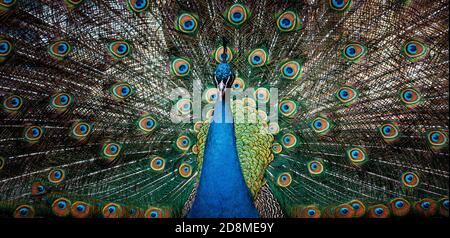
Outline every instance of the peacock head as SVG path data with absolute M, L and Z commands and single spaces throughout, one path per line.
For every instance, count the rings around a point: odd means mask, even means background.
M 226 63 L 220 63 L 216 68 L 214 75 L 214 82 L 216 87 L 218 88 L 220 92 L 223 92 L 226 88 L 230 88 L 232 85 L 235 78 L 234 74 L 230 65 Z
M 223 47 L 224 51 L 221 56 L 221 63 L 219 63 L 216 67 L 216 69 L 214 75 L 214 83 L 215 85 L 218 89 L 221 95 L 223 95 L 223 92 L 227 89 L 225 88 L 230 88 L 233 84 L 235 78 L 235 74 L 233 72 L 231 65 L 227 63 L 227 55 L 226 48 L 227 50 L 226 43 L 227 43 L 225 38 L 223 38 Z

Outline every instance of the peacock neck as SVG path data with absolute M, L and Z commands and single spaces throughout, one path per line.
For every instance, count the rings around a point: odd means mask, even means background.
M 214 116 L 208 132 L 200 181 L 195 200 L 187 217 L 194 218 L 198 217 L 207 218 L 219 217 L 228 218 L 247 218 L 260 217 L 254 205 L 251 194 L 246 184 L 241 170 L 235 138 L 234 127 L 229 99 L 219 99 L 215 105 Z

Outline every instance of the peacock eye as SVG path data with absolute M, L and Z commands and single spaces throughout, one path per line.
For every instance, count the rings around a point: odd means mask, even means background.
M 345 204 L 341 204 L 334 209 L 335 210 L 334 214 L 336 218 L 350 218 L 354 217 L 355 213 L 355 211 L 351 205 L 346 203 Z
M 351 8 L 352 2 L 352 0 L 328 0 L 329 2 L 330 8 L 335 11 L 339 12 L 343 12 L 347 11 Z
M 286 99 L 281 102 L 280 103 L 278 107 L 279 111 L 283 116 L 288 117 L 294 117 L 297 112 L 297 105 L 294 101 L 287 99 Z
M 413 88 L 408 88 L 400 91 L 400 97 L 402 101 L 405 106 L 411 108 L 415 106 L 420 102 L 421 98 L 421 96 L 417 90 Z
M 231 48 L 227 47 L 226 49 L 227 49 L 226 53 L 224 52 L 224 48 L 225 47 L 221 46 L 216 49 L 214 54 L 214 58 L 217 63 L 220 63 L 224 61 L 227 63 L 231 62 L 233 58 L 233 52 Z
M 356 62 L 360 60 L 366 53 L 367 52 L 367 48 L 363 45 L 359 43 L 350 43 L 346 45 L 345 45 L 343 49 L 341 50 L 342 56 L 345 59 L 352 62 Z
M 131 48 L 130 44 L 126 41 L 122 40 L 117 40 L 110 43 L 109 42 L 108 49 L 111 55 L 112 56 L 116 59 L 122 59 L 128 56 L 131 52 Z
M 129 9 L 131 9 L 133 12 L 138 13 L 142 12 L 148 9 L 149 5 L 149 1 L 147 0 L 127 0 L 127 2 Z
M 353 164 L 359 165 L 367 161 L 367 158 L 365 150 L 361 148 L 352 148 L 347 151 L 347 153 L 348 157 Z
M 294 134 L 290 133 L 286 133 L 288 134 L 283 135 L 282 139 L 281 137 L 282 145 L 287 149 L 289 149 L 295 147 L 297 144 L 297 138 Z
M 421 208 L 425 209 L 429 209 L 431 206 L 430 202 L 426 201 L 424 202 L 422 202 L 420 206 L 421 206 Z
M 410 210 L 411 207 L 409 202 L 406 200 L 402 198 L 395 198 L 390 202 L 390 206 L 392 213 L 396 216 L 404 216 L 408 214 Z
M 300 75 L 302 67 L 300 63 L 296 61 L 288 61 L 281 66 L 281 75 L 283 79 L 294 80 L 298 79 Z
M 59 209 L 65 209 L 67 207 L 67 203 L 63 201 L 61 201 L 57 203 Z
M 188 69 L 189 68 L 187 64 L 183 64 L 179 65 L 177 69 L 180 74 L 186 73 Z
M 151 169 L 155 171 L 160 171 L 164 170 L 165 166 L 165 159 L 162 158 L 157 156 L 158 157 L 155 157 L 151 160 L 150 165 Z
M 186 178 L 190 177 L 192 173 L 192 169 L 191 165 L 186 163 L 182 163 L 179 168 L 178 171 L 180 175 L 184 178 Z
M 102 152 L 103 158 L 107 160 L 108 161 L 112 161 L 117 158 L 117 157 L 120 153 L 121 149 L 121 145 L 118 144 L 113 142 L 109 142 L 111 143 L 105 143 L 102 148 Z
M 435 130 L 436 131 L 432 131 L 428 132 L 428 136 L 427 137 L 428 141 L 431 145 L 431 146 L 439 148 L 440 147 L 442 147 L 446 145 L 448 141 L 448 139 L 447 135 L 443 132 Z
M 84 205 L 78 205 L 77 207 L 76 205 L 76 210 L 79 212 L 85 212 L 86 208 Z
M 286 172 L 283 173 L 282 173 L 278 176 L 277 180 L 277 184 L 282 187 L 287 187 L 291 184 L 292 180 L 292 177 L 290 173 Z
M 253 49 L 250 53 L 248 57 L 248 63 L 253 67 L 260 67 L 264 65 L 265 65 L 268 60 L 268 53 L 266 50 L 259 48 L 255 49 Z
M 301 24 L 298 16 L 295 12 L 291 11 L 287 11 L 285 12 L 280 14 L 277 18 L 276 24 L 278 29 L 282 32 L 290 32 L 301 29 Z
M 72 103 L 73 99 L 72 96 L 66 93 L 60 93 L 53 97 L 51 101 L 51 107 L 52 107 L 58 110 L 64 110 L 68 108 Z
M 404 43 L 402 50 L 403 55 L 407 57 L 410 61 L 415 62 L 416 62 L 422 59 L 427 56 L 429 49 L 428 51 L 428 46 L 426 46 L 423 42 L 416 40 L 409 40 Z
M 395 124 L 391 123 L 386 123 L 388 124 L 384 124 L 380 127 L 380 131 L 383 138 L 386 142 L 391 142 L 399 138 L 399 130 L 397 126 Z
M 17 207 L 14 212 L 14 217 L 17 218 L 33 218 L 35 213 L 35 211 L 33 207 L 28 205 L 21 205 Z
M 284 17 L 283 16 L 280 20 L 279 26 L 281 26 L 279 27 L 283 29 L 287 29 L 289 28 L 293 25 L 293 21 L 291 19 Z
M 14 7 L 17 1 L 18 0 L 0 0 L 0 10 L 6 10 L 4 11 L 10 10 Z
M 15 97 L 11 99 L 11 104 L 13 107 L 17 107 L 20 103 L 21 100 L 19 98 Z
M 240 12 L 235 12 L 231 14 L 231 20 L 234 22 L 238 22 L 242 21 L 243 17 L 243 14 Z
M 301 213 L 301 218 L 320 218 L 321 214 L 320 210 L 314 205 L 310 205 L 303 209 L 303 211 Z
M 103 208 L 103 217 L 108 218 L 120 218 L 122 215 L 122 207 L 119 205 L 115 203 L 107 203 Z
M 113 85 L 110 89 L 111 95 L 115 98 L 120 100 L 124 99 L 128 97 L 132 94 L 133 90 L 130 84 L 126 82 L 121 82 Z
M 153 207 L 148 209 L 147 209 L 144 216 L 147 218 L 162 218 L 163 216 L 163 212 L 162 210 L 158 208 Z
M 271 133 L 273 135 L 277 135 L 279 133 L 280 129 L 280 127 L 278 123 L 274 121 L 272 122 L 270 122 L 268 126 L 268 130 L 270 134 Z
M 151 212 L 150 213 L 150 217 L 153 218 L 158 218 L 158 214 L 159 215 L 157 212 L 153 211 Z
M 89 216 L 90 216 L 92 208 L 90 207 L 92 206 L 84 202 L 79 201 L 72 203 L 71 210 L 72 216 L 74 216 L 76 218 L 85 218 Z
M 262 103 L 267 103 L 270 99 L 270 93 L 268 89 L 263 87 L 259 87 L 261 88 L 257 88 L 254 93 L 254 98 L 255 96 L 256 100 Z
M 310 174 L 314 175 L 318 175 L 322 173 L 323 171 L 323 166 L 321 162 L 317 161 L 312 161 L 308 163 L 308 170 Z
M 6 61 L 11 55 L 14 47 L 12 42 L 6 39 L 0 37 L 0 63 L 2 63 Z
M 112 206 L 108 207 L 108 212 L 111 213 L 115 213 L 116 211 L 116 207 Z
M 140 130 L 145 133 L 149 133 L 155 130 L 157 126 L 157 122 L 153 117 L 149 116 L 144 116 L 140 118 L 137 123 Z
M 2 39 L 0 42 L 0 54 L 4 55 L 5 54 L 9 52 L 11 48 L 11 43 L 9 41 Z
M 14 95 L 8 97 L 4 100 L 3 105 L 4 109 L 8 112 L 16 112 L 20 110 L 23 105 L 23 101 L 22 97 Z
M 44 131 L 41 127 L 37 126 L 32 126 L 25 128 L 25 140 L 31 143 L 37 142 L 38 141 L 42 138 Z
M 376 215 L 380 215 L 384 213 L 384 209 L 382 208 L 375 208 L 374 211 Z
M 278 143 L 274 143 L 272 146 L 272 151 L 274 154 L 278 154 L 282 152 L 282 146 Z
M 59 40 L 51 44 L 50 45 L 48 51 L 50 55 L 54 58 L 58 60 L 61 60 L 67 57 L 70 52 L 72 51 L 72 47 L 67 41 L 63 40 Z
M 389 217 L 390 213 L 390 211 L 388 207 L 383 204 L 379 204 L 372 207 L 368 210 L 368 216 L 371 218 L 385 218 Z
M 207 103 L 212 103 L 216 101 L 218 92 L 217 88 L 210 88 L 208 89 L 207 89 L 204 95 L 204 98 Z
M 235 92 L 242 92 L 245 88 L 246 85 L 244 80 L 243 79 L 238 77 L 239 78 L 235 78 L 235 79 L 232 86 L 232 91 Z
M 31 193 L 33 196 L 37 196 L 45 194 L 47 191 L 46 187 L 40 182 L 34 182 L 31 186 Z
M 409 187 L 416 187 L 419 183 L 419 179 L 418 175 L 413 172 L 407 172 L 402 175 L 402 182 L 404 186 Z
M 416 211 L 421 215 L 425 217 L 429 217 L 435 215 L 436 211 L 437 211 L 438 205 L 436 201 L 432 199 L 428 198 L 424 198 L 416 203 L 415 206 L 414 205 Z M 446 215 L 445 213 L 449 211 L 444 211 L 445 208 L 441 207 L 440 208 L 440 213 L 445 216 L 448 216 L 448 212 Z
M 357 98 L 358 96 L 358 92 L 354 89 L 351 87 L 347 86 L 343 86 L 337 91 L 336 96 L 340 101 L 342 103 L 347 106 L 348 106 L 354 102 Z
M 248 9 L 245 5 L 241 4 L 234 4 L 228 8 L 224 15 L 225 19 L 227 20 L 229 24 L 237 28 L 243 25 L 250 17 L 250 13 Z
M 91 125 L 87 123 L 83 122 L 76 122 L 78 123 L 74 123 L 71 130 L 71 136 L 74 138 L 79 140 L 86 139 L 89 135 L 91 131 Z
M 324 135 L 328 133 L 330 131 L 331 127 L 329 120 L 321 116 L 318 116 L 311 122 L 313 131 L 320 135 Z
M 194 14 L 188 13 L 184 13 L 178 16 L 176 21 L 175 28 L 179 31 L 185 34 L 195 34 L 198 28 L 198 18 Z
M 350 203 L 350 207 L 353 208 L 355 214 L 353 215 L 357 218 L 361 217 L 365 215 L 365 207 L 363 203 L 361 201 L 357 200 L 352 200 Z
M 172 60 L 170 68 L 171 74 L 177 77 L 183 77 L 188 76 L 191 70 L 191 65 L 189 61 L 187 59 L 183 58 L 177 58 L 173 60 Z
M 179 136 L 176 142 L 176 145 L 179 150 L 183 152 L 185 152 L 189 150 L 191 146 L 191 140 L 188 136 L 184 135 L 180 135 L 182 136 Z
M 349 209 L 347 208 L 342 208 L 338 211 L 342 214 L 340 215 L 347 215 L 349 213 Z
M 54 169 L 50 171 L 48 175 L 48 180 L 53 183 L 59 183 L 63 181 L 65 177 L 65 173 L 64 170 L 60 169 Z
M 176 103 L 176 107 L 178 111 L 179 112 L 183 115 L 187 115 L 187 114 L 191 113 L 192 109 L 192 101 L 189 99 L 181 99 Z
M 70 213 L 70 209 L 71 203 L 68 199 L 63 198 L 59 198 L 54 201 L 52 205 L 52 210 L 55 215 L 60 217 L 64 217 L 68 215 Z

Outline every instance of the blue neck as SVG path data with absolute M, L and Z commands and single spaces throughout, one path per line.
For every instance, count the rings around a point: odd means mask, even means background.
M 234 125 L 232 121 L 232 115 L 229 103 L 219 99 L 215 105 L 214 116 L 213 121 L 210 125 L 207 138 L 199 186 L 194 203 L 188 215 L 188 218 L 257 218 L 259 215 L 253 203 L 252 198 L 241 171 L 239 159 L 235 141 Z

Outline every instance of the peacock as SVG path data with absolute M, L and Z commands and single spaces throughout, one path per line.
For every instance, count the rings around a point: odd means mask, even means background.
M 51 217 L 88 218 L 347 218 L 449 217 L 449 152 L 448 148 L 449 98 L 448 2 L 443 0 L 217 0 L 199 1 L 177 0 L 0 0 L 0 217 L 23 218 Z

